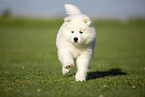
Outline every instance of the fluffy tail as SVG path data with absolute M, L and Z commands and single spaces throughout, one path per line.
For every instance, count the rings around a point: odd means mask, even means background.
M 64 6 L 66 11 L 68 15 L 77 14 L 81 14 L 81 12 L 76 6 L 69 4 L 65 4 Z

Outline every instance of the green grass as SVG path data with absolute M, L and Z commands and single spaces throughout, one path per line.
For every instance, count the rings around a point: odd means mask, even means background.
M 0 19 L 0 97 L 20 97 L 24 96 L 33 97 L 71 97 L 145 97 L 145 21 L 141 20 L 130 20 L 126 21 L 112 20 L 94 20 L 94 22 L 97 33 L 95 52 L 91 65 L 87 82 L 75 82 L 75 78 L 73 76 L 76 71 L 75 67 L 69 75 L 66 76 L 62 76 L 61 65 L 57 57 L 57 51 L 55 43 L 57 32 L 60 26 L 63 23 L 63 19 L 49 20 L 45 19 L 41 20 L 35 19 L 13 19 L 9 18 L 7 19 Z

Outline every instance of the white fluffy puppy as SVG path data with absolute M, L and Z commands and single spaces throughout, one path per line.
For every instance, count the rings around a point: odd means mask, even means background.
M 58 51 L 58 55 L 59 59 L 62 64 L 62 70 L 63 74 L 66 74 L 71 71 L 71 69 L 74 65 L 74 60 L 76 60 L 77 68 L 77 72 L 75 76 L 75 80 L 78 81 L 86 81 L 87 72 L 88 72 L 90 66 L 90 62 L 93 56 L 94 51 L 96 34 L 94 26 L 92 21 L 87 15 L 81 14 L 80 10 L 75 6 L 70 4 L 66 4 L 65 6 L 64 4 L 67 13 L 69 16 L 65 18 L 64 17 L 64 22 L 60 29 L 59 30 L 57 35 L 56 44 Z

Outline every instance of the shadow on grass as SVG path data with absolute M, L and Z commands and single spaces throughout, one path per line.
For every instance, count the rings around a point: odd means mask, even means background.
M 123 75 L 127 75 L 127 73 L 121 71 L 121 69 L 117 68 L 113 68 L 113 69 L 108 70 L 110 71 L 100 71 L 90 72 L 89 71 L 87 80 L 89 80 L 103 77 L 108 76 L 112 76 Z

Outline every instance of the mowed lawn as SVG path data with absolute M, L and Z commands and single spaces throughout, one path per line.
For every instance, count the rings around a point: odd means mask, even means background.
M 2 19 L 1 17 L 0 22 L 0 97 L 20 97 L 24 96 L 29 97 L 145 97 L 145 21 L 141 20 L 94 20 L 94 24 L 97 32 L 95 52 L 94 56 L 91 62 L 91 66 L 90 70 L 88 74 L 88 78 L 86 82 L 75 82 L 74 76 L 76 72 L 76 67 L 74 67 L 71 73 L 65 76 L 63 74 L 62 76 L 61 65 L 57 57 L 57 51 L 55 43 L 57 32 L 60 26 L 63 22 L 63 18 L 48 20 L 50 19 L 10 19 L 12 18 Z

